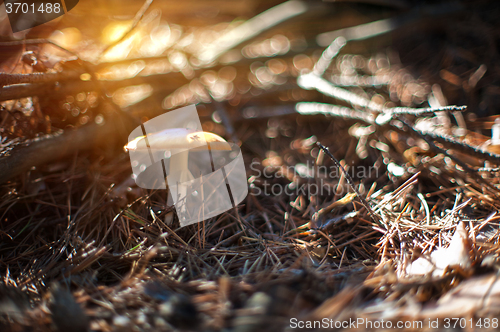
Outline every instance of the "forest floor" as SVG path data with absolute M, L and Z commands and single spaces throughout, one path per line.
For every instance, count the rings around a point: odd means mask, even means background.
M 24 32 L 9 34 L 8 19 L 0 15 L 0 329 L 4 331 L 247 331 L 320 330 L 405 331 L 497 330 L 500 316 L 499 250 L 500 166 L 500 124 L 496 121 L 500 103 L 500 6 L 494 1 L 421 2 L 417 1 L 225 1 L 111 1 L 87 0 L 58 19 Z M 168 204 L 168 191 L 141 189 L 134 183 L 129 155 L 123 149 L 130 131 L 156 116 L 195 103 L 203 128 L 240 146 L 245 164 L 249 193 L 240 204 L 218 216 L 181 228 L 173 205 Z

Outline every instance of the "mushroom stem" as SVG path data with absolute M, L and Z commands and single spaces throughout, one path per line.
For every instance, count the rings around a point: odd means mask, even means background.
M 167 178 L 169 185 L 171 194 L 175 203 L 182 199 L 186 197 L 187 193 L 187 188 L 182 183 L 188 182 L 194 180 L 194 178 L 188 167 L 189 150 L 185 150 L 172 156 L 170 162 L 170 168 L 169 173 Z

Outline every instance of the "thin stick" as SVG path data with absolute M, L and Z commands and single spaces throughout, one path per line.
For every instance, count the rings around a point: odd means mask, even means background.
M 427 114 L 431 114 L 442 111 L 463 111 L 467 109 L 467 106 L 447 106 L 436 108 L 415 108 L 403 107 L 385 108 L 381 105 L 372 102 L 368 99 L 350 91 L 339 87 L 314 73 L 310 73 L 299 76 L 297 80 L 297 84 L 304 89 L 314 89 L 327 96 L 350 103 L 351 105 L 366 108 L 374 111 L 386 113 L 394 117 L 399 115 L 408 114 L 417 116 Z
M 386 109 L 386 112 L 390 113 L 394 116 L 401 115 L 405 114 L 418 116 L 426 114 L 433 114 L 437 112 L 444 111 L 459 111 L 461 112 L 467 110 L 467 106 L 458 106 L 452 105 L 448 106 L 433 108 L 419 108 L 401 107 L 397 107 Z
M 263 12 L 250 19 L 244 23 L 222 35 L 199 53 L 198 56 L 202 63 L 211 63 L 227 51 L 271 28 L 281 23 L 306 12 L 309 6 L 306 2 L 300 1 L 287 1 Z
M 306 115 L 310 115 L 321 114 L 333 116 L 341 117 L 345 119 L 356 120 L 360 120 L 367 123 L 372 124 L 374 123 L 374 118 L 372 114 L 367 112 L 355 110 L 347 107 L 340 106 L 329 104 L 320 103 L 312 102 L 300 102 L 296 104 L 296 110 L 299 114 Z
M 146 0 L 135 16 L 132 24 L 128 31 L 124 34 L 123 34 L 121 38 L 114 42 L 108 45 L 100 54 L 97 59 L 98 63 L 106 53 L 108 51 L 113 47 L 117 45 L 126 39 L 133 31 L 141 20 L 147 10 L 150 6 L 153 1 L 154 0 Z
M 357 94 L 345 89 L 337 87 L 330 82 L 323 78 L 318 76 L 312 72 L 308 74 L 300 75 L 297 79 L 297 84 L 301 87 L 307 90 L 314 89 L 321 93 L 339 100 L 342 100 L 347 102 L 354 106 L 358 106 L 371 109 L 375 111 L 382 112 L 383 110 L 383 106 L 370 101 L 370 100 Z
M 429 135 L 428 133 L 424 134 L 415 128 L 410 122 L 402 118 L 398 118 L 409 130 L 425 140 L 429 145 L 432 148 L 439 153 L 441 153 L 451 158 L 455 163 L 461 167 L 479 182 L 483 184 L 487 188 L 489 189 L 490 193 L 495 194 L 493 195 L 498 195 L 499 189 L 495 187 L 485 180 L 476 172 L 471 168 L 464 162 L 454 156 L 450 154 L 444 149 L 436 145 L 431 138 L 431 137 L 437 140 L 433 135 Z
M 356 188 L 353 180 L 350 176 L 345 170 L 340 163 L 333 155 L 328 149 L 319 142 L 316 142 L 316 145 L 328 155 L 339 169 L 341 170 L 350 186 L 359 198 L 362 204 L 367 210 L 375 222 L 380 223 L 380 219 L 378 217 L 372 209 L 369 204 L 366 200 L 359 192 Z
M 11 179 L 34 166 L 39 166 L 46 163 L 66 157 L 75 153 L 76 151 L 92 149 L 98 144 L 109 140 L 109 137 L 115 137 L 121 130 L 133 128 L 132 123 L 125 127 L 122 125 L 118 126 L 117 121 L 106 121 L 104 125 L 90 124 L 74 130 L 69 130 L 60 135 L 51 135 L 46 138 L 38 138 L 30 142 L 26 145 L 16 146 L 14 150 L 7 156 L 0 158 L 0 184 Z M 122 118 L 121 121 L 126 120 Z
M 498 172 L 500 171 L 500 167 L 493 168 L 489 167 L 481 167 L 476 169 L 477 172 Z
M 487 151 L 483 150 L 480 148 L 459 140 L 449 135 L 440 134 L 435 132 L 425 131 L 425 132 L 418 130 L 412 126 L 412 130 L 416 132 L 420 135 L 429 137 L 438 142 L 449 148 L 455 149 L 468 154 L 474 156 L 495 162 L 496 163 L 500 163 L 500 155 Z M 399 120 L 403 121 L 401 118 Z
M 346 41 L 344 37 L 340 36 L 335 39 L 324 51 L 314 66 L 313 71 L 314 75 L 322 76 L 330 65 L 333 59 L 340 51 L 346 44 Z
M 78 72 L 74 71 L 68 72 L 62 71 L 64 72 L 50 73 L 42 73 L 20 74 L 16 74 L 0 73 L 0 87 L 7 85 L 17 84 L 34 83 L 52 83 L 58 81 L 71 79 L 75 79 L 79 78 L 83 71 Z
M 358 41 L 373 38 L 396 30 L 402 27 L 429 17 L 437 17 L 459 11 L 465 8 L 461 3 L 447 3 L 445 4 L 439 4 L 422 7 L 418 7 L 404 14 L 390 18 L 371 22 L 333 31 L 322 33 L 317 36 L 317 43 L 321 46 L 325 47 L 338 37 L 342 36 L 348 41 Z

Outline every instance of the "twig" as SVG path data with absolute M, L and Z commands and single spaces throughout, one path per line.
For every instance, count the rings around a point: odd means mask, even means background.
M 498 172 L 500 171 L 500 167 L 493 168 L 489 167 L 481 167 L 476 169 L 477 172 Z
M 475 156 L 500 163 L 500 156 L 486 151 L 481 150 L 466 143 L 459 141 L 452 137 L 429 132 L 422 132 L 418 130 L 408 121 L 402 118 L 397 118 L 404 123 L 406 127 L 423 139 L 439 153 L 443 153 L 451 158 L 466 171 L 470 172 L 476 179 L 497 193 L 498 189 L 492 186 L 476 173 L 466 164 L 457 158 L 449 154 L 443 149 L 435 145 L 433 140 L 441 143 L 451 148 L 454 148 Z M 368 123 L 373 124 L 373 117 L 365 112 L 357 111 L 344 107 L 326 104 L 316 103 L 309 103 L 301 102 L 296 105 L 297 112 L 301 114 L 326 114 L 354 120 L 361 120 Z M 460 110 L 464 107 L 448 106 L 446 110 Z
M 366 112 L 355 110 L 345 107 L 334 105 L 321 103 L 311 102 L 300 102 L 296 104 L 296 110 L 299 114 L 306 115 L 322 114 L 327 115 L 341 117 L 347 119 L 356 120 L 360 120 L 367 123 L 372 124 L 374 123 L 374 116 L 371 114 Z
M 474 146 L 462 141 L 455 138 L 449 135 L 441 134 L 433 132 L 426 131 L 424 132 L 417 129 L 412 126 L 412 131 L 416 132 L 420 135 L 429 137 L 438 142 L 449 148 L 455 149 L 462 152 L 484 159 L 492 161 L 496 163 L 500 163 L 500 155 L 483 150 L 478 147 Z M 402 121 L 407 125 L 408 125 L 407 121 L 400 118 L 398 119 Z
M 25 45 L 29 45 L 46 44 L 50 44 L 62 50 L 72 54 L 76 56 L 77 55 L 73 52 L 68 50 L 62 47 L 56 43 L 47 39 L 44 39 L 39 38 L 35 39 L 31 39 L 15 40 L 4 42 L 0 42 L 0 46 L 6 46 Z
M 352 105 L 372 109 L 372 110 L 382 112 L 383 110 L 383 106 L 372 102 L 366 98 L 360 96 L 354 93 L 344 89 L 335 86 L 330 82 L 320 77 L 313 73 L 307 73 L 309 74 L 300 75 L 297 79 L 297 84 L 301 87 L 309 90 L 314 89 L 328 96 L 341 100 L 348 102 Z
M 314 89 L 328 96 L 351 103 L 351 105 L 366 108 L 374 111 L 386 113 L 387 115 L 396 116 L 405 114 L 409 114 L 417 116 L 431 113 L 430 114 L 442 111 L 463 111 L 467 109 L 467 106 L 447 106 L 436 108 L 416 108 L 402 107 L 386 108 L 381 105 L 372 102 L 368 99 L 342 88 L 336 86 L 325 79 L 320 77 L 313 73 L 309 73 L 300 76 L 297 80 L 298 85 L 305 89 Z
M 83 71 L 79 72 L 75 71 L 62 71 L 64 72 L 48 73 L 42 73 L 20 74 L 16 74 L 0 73 L 0 87 L 7 85 L 19 84 L 32 83 L 52 83 L 57 81 L 73 79 L 77 79 Z
M 121 38 L 110 44 L 105 47 L 105 48 L 100 54 L 97 58 L 97 62 L 99 62 L 106 53 L 108 51 L 115 46 L 119 44 L 127 38 L 134 30 L 153 1 L 154 0 L 145 0 L 144 4 L 142 6 L 136 14 L 132 23 L 132 24 L 126 33 L 123 34 Z
M 211 63 L 227 51 L 273 27 L 280 23 L 304 13 L 308 10 L 308 5 L 302 1 L 288 1 L 269 9 L 259 14 L 242 24 L 226 33 L 216 40 L 209 46 L 201 51 L 198 55 L 198 57 L 202 63 Z
M 51 96 L 73 94 L 84 91 L 98 91 L 103 93 L 113 91 L 119 88 L 133 85 L 146 84 L 150 84 L 158 86 L 165 91 L 174 91 L 180 85 L 185 84 L 189 81 L 181 74 L 172 72 L 173 73 L 144 76 L 140 76 L 122 80 L 112 81 L 103 81 L 95 79 L 90 81 L 72 80 L 67 81 L 63 84 L 56 85 L 44 83 L 22 84 L 18 84 L 4 87 L 0 89 L 0 101 L 19 99 L 36 95 L 41 96 L 49 94 Z M 106 98 L 106 101 L 111 102 L 111 98 Z
M 341 87 L 370 87 L 386 85 L 390 83 L 392 77 L 388 75 L 376 75 L 372 76 L 368 75 L 355 75 L 351 76 L 347 75 L 332 75 L 329 79 L 334 85 Z
M 330 65 L 333 59 L 340 51 L 346 44 L 346 41 L 344 37 L 340 36 L 335 39 L 323 52 L 321 56 L 318 60 L 314 66 L 313 71 L 314 75 L 322 76 Z
M 400 107 L 388 108 L 383 111 L 387 113 L 391 113 L 393 116 L 404 115 L 410 115 L 419 116 L 429 114 L 433 114 L 437 112 L 446 111 L 450 111 L 452 112 L 459 111 L 461 112 L 467 110 L 467 106 L 460 106 L 450 105 L 452 106 L 447 106 L 432 108 L 420 108 Z
M 28 170 L 33 166 L 37 166 L 69 156 L 80 150 L 88 150 L 94 148 L 96 144 L 109 141 L 109 137 L 112 137 L 121 131 L 116 122 L 112 121 L 108 121 L 103 125 L 91 124 L 72 131 L 68 131 L 59 135 L 52 135 L 42 138 L 38 138 L 26 144 L 14 148 L 10 155 L 0 158 L 0 183 L 7 181 L 20 174 Z
M 463 5 L 459 3 L 447 3 L 445 4 L 432 5 L 413 9 L 413 10 L 408 13 L 395 17 L 359 25 L 352 27 L 324 33 L 318 35 L 317 40 L 318 44 L 325 47 L 338 37 L 342 36 L 348 41 L 357 41 L 372 38 L 392 31 L 420 20 L 426 16 L 439 16 L 459 11 L 463 9 Z
M 372 218 L 375 222 L 380 223 L 380 219 L 378 217 L 372 209 L 369 204 L 366 200 L 359 192 L 356 188 L 353 180 L 350 176 L 345 170 L 337 159 L 331 153 L 328 149 L 319 142 L 316 142 L 316 145 L 328 155 L 339 169 L 341 170 L 350 186 L 359 198 L 362 204 L 367 210 Z
M 401 9 L 405 9 L 410 8 L 410 4 L 407 1 L 403 0 L 325 0 L 326 2 L 333 1 L 339 3 L 337 2 L 358 3 L 362 3 L 380 6 L 384 6 Z
M 464 162 L 454 156 L 449 154 L 446 150 L 439 147 L 433 142 L 433 139 L 440 140 L 436 138 L 441 136 L 431 135 L 425 132 L 425 134 L 414 128 L 414 127 L 407 119 L 399 118 L 402 122 L 409 130 L 417 135 L 428 143 L 431 148 L 433 148 L 436 152 L 441 153 L 451 158 L 455 163 L 461 167 L 466 171 L 479 182 L 489 189 L 495 196 L 499 194 L 499 189 L 493 186 L 481 177 L 472 169 Z

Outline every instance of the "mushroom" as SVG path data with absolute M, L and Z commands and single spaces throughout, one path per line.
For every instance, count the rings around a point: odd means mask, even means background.
M 170 183 L 176 183 L 176 186 L 170 185 L 170 190 L 175 203 L 181 198 L 186 196 L 187 192 L 185 189 L 178 192 L 179 184 L 194 180 L 195 178 L 189 170 L 188 165 L 189 152 L 193 151 L 216 150 L 231 150 L 229 143 L 219 136 L 209 132 L 198 131 L 182 128 L 172 128 L 138 137 L 131 141 L 124 147 L 125 151 L 148 152 L 148 148 L 152 151 L 170 151 L 173 156 L 175 153 L 175 163 L 171 160 L 168 178 Z

